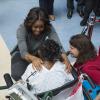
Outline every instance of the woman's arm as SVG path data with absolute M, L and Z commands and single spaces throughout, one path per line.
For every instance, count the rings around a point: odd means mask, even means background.
M 86 63 L 84 65 L 82 71 L 91 77 L 95 83 L 100 85 L 100 56 L 96 56 L 98 57 L 94 58 L 94 60 L 90 60 Z
M 24 26 L 24 24 L 21 24 L 18 29 L 17 32 L 17 37 L 18 47 L 22 58 L 25 58 L 25 55 L 29 53 L 28 52 L 26 41 L 26 36 L 27 32 Z
M 39 58 L 30 54 L 28 51 L 26 40 L 26 36 L 27 32 L 23 24 L 21 25 L 20 26 L 17 31 L 17 37 L 19 50 L 22 58 L 29 62 L 33 63 L 31 64 L 35 66 L 37 70 L 40 70 L 41 69 L 40 65 L 41 67 L 42 60 Z
M 34 69 L 41 70 L 42 69 L 41 65 L 43 64 L 43 61 L 39 58 L 30 54 L 26 54 L 25 57 L 26 60 L 32 63 L 33 67 L 33 69 L 36 68 Z
M 71 72 L 72 69 L 71 64 L 66 54 L 66 53 L 63 52 L 61 55 L 61 56 L 63 60 L 63 62 L 66 66 L 67 71 L 70 72 Z
M 88 66 L 84 66 L 83 71 L 85 73 L 90 77 L 91 77 L 94 82 L 99 85 L 100 85 L 100 68 L 96 68 L 95 64 L 93 67 L 92 65 L 90 66 L 86 67 Z M 100 67 L 99 65 L 98 67 Z

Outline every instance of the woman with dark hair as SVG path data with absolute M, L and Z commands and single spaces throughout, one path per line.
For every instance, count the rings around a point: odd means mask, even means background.
M 47 39 L 47 38 L 52 39 L 58 42 L 60 45 L 61 47 L 61 44 L 57 34 L 54 30 L 54 29 L 50 23 L 48 16 L 48 15 L 42 8 L 36 7 L 37 8 L 32 8 L 29 12 L 24 22 L 25 23 L 21 25 L 17 31 L 18 48 L 19 50 L 14 53 L 12 57 L 11 64 L 11 74 L 12 76 L 16 81 L 20 79 L 22 74 L 23 74 L 27 67 L 29 63 L 32 63 L 36 68 L 36 69 L 40 70 L 42 68 L 40 67 L 43 62 L 42 60 L 34 55 L 34 53 L 37 49 L 39 45 Z M 62 57 L 63 57 L 65 63 L 68 64 L 67 59 L 65 55 L 65 54 L 62 53 Z
M 91 41 L 87 36 L 81 34 L 77 34 L 79 35 L 72 36 L 69 42 L 70 44 L 70 52 L 72 55 L 73 56 L 76 58 L 76 62 L 75 62 L 74 66 L 77 70 L 80 75 L 81 71 L 83 73 L 85 73 L 89 75 L 95 83 L 100 85 L 100 76 L 99 78 L 100 74 L 100 55 L 97 55 L 95 48 Z
M 32 92 L 37 93 L 41 93 L 45 91 L 51 90 L 61 86 L 68 82 L 72 81 L 73 80 L 73 76 L 69 73 L 66 72 L 66 68 L 65 63 L 64 65 L 61 61 L 61 48 L 58 43 L 57 43 L 53 40 L 48 39 L 42 43 L 37 50 L 35 54 L 35 55 L 41 59 L 42 59 L 43 63 L 42 66 L 42 70 L 40 71 L 36 71 L 38 70 L 33 69 L 32 64 L 28 65 L 28 66 L 25 72 L 22 76 L 22 80 L 26 81 L 28 78 L 28 80 L 31 85 L 33 89 Z

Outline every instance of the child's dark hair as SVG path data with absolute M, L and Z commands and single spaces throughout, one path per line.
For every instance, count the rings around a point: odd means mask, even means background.
M 73 36 L 72 36 L 69 42 L 70 44 L 71 45 L 76 48 L 77 48 L 79 52 L 79 57 L 78 55 L 77 61 L 80 63 L 84 63 L 84 62 L 93 58 L 96 57 L 96 53 L 97 54 L 94 46 L 91 41 L 86 35 L 78 34 Z
M 50 26 L 51 26 L 48 16 L 47 12 L 43 9 L 39 7 L 37 7 L 30 9 L 30 10 L 24 22 L 24 24 L 26 29 L 29 33 L 32 32 L 32 25 L 38 20 L 42 20 L 44 22 L 45 26 L 44 32 L 45 31 L 46 32 L 51 31 Z
M 51 61 L 55 61 L 60 60 L 61 48 L 58 43 L 57 43 L 53 40 L 47 39 L 47 40 L 43 42 L 40 46 L 37 51 L 38 55 L 38 57 L 39 57 L 43 60 Z

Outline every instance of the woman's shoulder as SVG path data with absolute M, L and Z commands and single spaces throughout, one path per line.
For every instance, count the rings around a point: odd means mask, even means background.
M 24 34 L 24 36 L 27 32 L 25 27 L 23 23 L 21 24 L 20 24 L 17 30 L 17 35 Z
M 91 63 L 100 62 L 100 55 L 97 55 L 97 56 L 87 61 L 87 63 Z
M 56 32 L 54 27 L 52 26 L 54 25 L 50 25 L 49 27 L 45 32 L 49 34 L 51 34 L 55 32 Z
M 84 70 L 91 69 L 100 69 L 100 56 L 96 56 L 95 58 L 90 60 L 85 63 L 84 64 L 83 70 L 84 68 Z
M 21 23 L 18 28 L 19 29 L 25 29 L 24 23 Z
M 22 23 L 18 26 L 18 30 L 26 31 L 26 29 L 24 25 L 24 23 Z

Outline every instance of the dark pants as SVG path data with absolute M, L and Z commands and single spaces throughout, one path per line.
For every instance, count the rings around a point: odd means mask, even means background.
M 84 19 L 88 19 L 90 14 L 92 11 L 94 7 L 94 0 L 86 0 L 85 3 L 84 15 Z
M 95 4 L 94 0 L 78 0 L 78 4 L 76 5 L 81 6 L 85 7 L 84 8 L 84 19 L 88 19 L 90 14 L 92 11 L 94 7 L 94 2 Z
M 22 59 L 20 54 L 17 50 L 12 57 L 11 62 L 11 75 L 14 80 L 17 81 L 20 79 L 21 79 L 21 77 L 25 71 L 27 67 L 29 64 L 28 62 Z
M 67 9 L 73 10 L 74 8 L 74 0 L 67 0 Z
M 100 0 L 95 0 L 94 12 L 96 16 L 100 16 Z
M 53 15 L 53 8 L 54 0 L 39 0 L 39 4 L 41 8 L 45 9 L 49 15 Z

